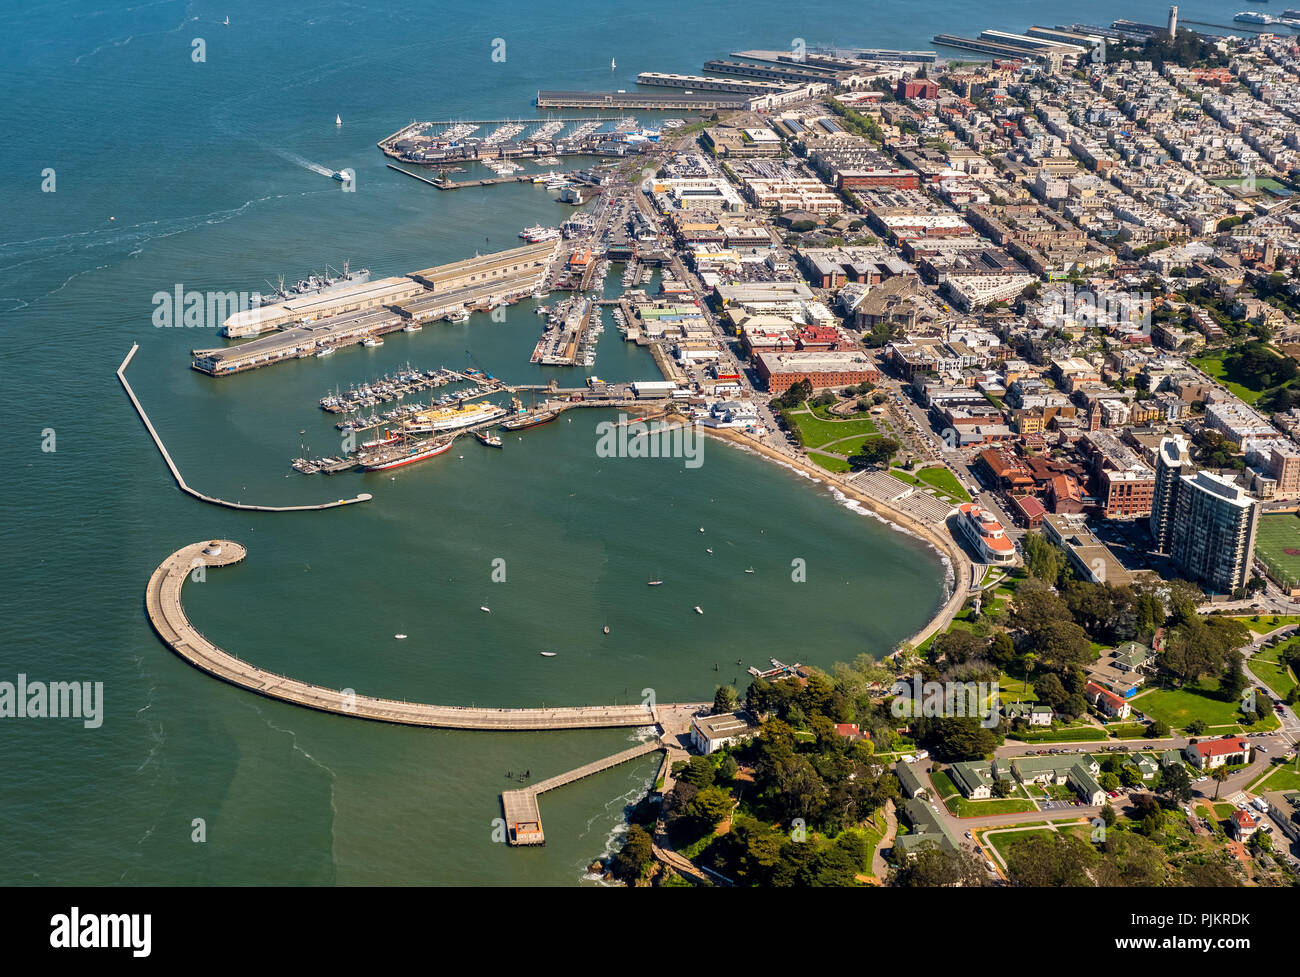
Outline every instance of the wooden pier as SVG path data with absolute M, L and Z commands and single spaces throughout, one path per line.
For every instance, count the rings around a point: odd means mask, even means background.
M 397 724 L 438 728 L 499 731 L 626 727 L 659 725 L 659 711 L 704 709 L 708 703 L 649 705 L 602 705 L 532 708 L 496 708 L 435 705 L 363 695 L 351 689 L 336 690 L 314 685 L 263 669 L 243 660 L 215 645 L 186 618 L 180 595 L 185 580 L 197 572 L 241 561 L 247 552 L 241 544 L 227 539 L 192 543 L 171 554 L 151 575 L 145 594 L 146 611 L 153 629 L 174 653 L 207 674 L 260 695 L 310 709 L 350 717 Z
M 502 792 L 501 797 L 509 844 L 513 846 L 540 845 L 546 844 L 537 800 L 540 794 L 607 770 L 651 753 L 666 750 L 665 745 L 655 740 L 595 761 L 522 789 Z
M 352 498 L 317 504 L 289 506 L 272 506 L 248 504 L 211 497 L 188 486 L 168 452 L 157 432 L 125 377 L 125 371 L 138 349 L 138 344 L 134 344 L 116 372 L 118 378 L 168 467 L 179 488 L 185 493 L 205 502 L 223 507 L 247 511 L 279 512 L 323 510 L 351 504 L 371 501 L 371 493 L 361 493 Z

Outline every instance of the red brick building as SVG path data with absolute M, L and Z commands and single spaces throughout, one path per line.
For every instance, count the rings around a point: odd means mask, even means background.
M 916 78 L 898 80 L 896 91 L 896 97 L 902 100 L 917 98 L 930 99 L 937 99 L 939 92 L 939 85 L 930 79 Z
M 852 351 L 784 352 L 757 352 L 754 357 L 754 364 L 761 380 L 772 394 L 783 393 L 796 383 L 806 379 L 810 381 L 814 389 L 824 389 L 880 381 L 880 373 L 863 353 Z

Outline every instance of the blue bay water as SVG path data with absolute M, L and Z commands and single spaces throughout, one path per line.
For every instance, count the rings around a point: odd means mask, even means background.
M 944 571 L 933 553 L 791 473 L 717 441 L 706 444 L 704 465 L 595 457 L 597 412 L 579 411 L 490 452 L 467 439 L 442 458 L 397 474 L 308 479 L 286 473 L 303 437 L 320 454 L 338 438 L 317 397 L 409 362 L 422 367 L 478 365 L 512 381 L 586 374 L 528 365 L 539 322 L 525 302 L 497 324 L 482 316 L 361 348 L 217 382 L 188 370 L 188 350 L 218 343 L 210 331 L 153 328 L 151 296 L 174 289 L 252 289 L 348 259 L 384 277 L 516 244 L 519 227 L 562 220 L 566 209 L 533 185 L 444 194 L 386 169 L 374 142 L 413 119 L 536 117 L 536 88 L 630 88 L 639 70 L 689 72 L 734 50 L 791 43 L 923 47 L 931 33 L 1102 19 L 1163 20 L 1163 5 L 1027 3 L 721 4 L 551 4 L 163 3 L 1 5 L 9 33 L 0 157 L 0 374 L 8 414 L 0 475 L 0 678 L 104 681 L 107 707 L 102 728 L 55 720 L 0 720 L 0 876 L 5 882 L 574 884 L 654 773 L 650 758 L 545 797 L 546 848 L 514 852 L 490 839 L 507 770 L 549 775 L 626 747 L 635 730 L 476 735 L 389 727 L 305 712 L 214 682 L 174 657 L 154 638 L 142 611 L 148 573 L 172 550 L 203 537 L 228 536 L 249 546 L 248 561 L 186 586 L 186 606 L 196 624 L 226 649 L 273 670 L 362 692 L 438 702 L 519 705 L 628 701 L 652 687 L 661 701 L 702 698 L 772 656 L 822 665 L 885 651 L 924 622 L 941 601 Z M 220 510 L 179 494 L 112 374 L 135 341 L 130 379 L 187 480 L 209 494 L 277 505 L 372 491 L 375 502 L 338 511 L 270 516 Z M 651 359 L 608 328 L 592 371 L 609 380 L 657 378 Z M 1183 16 L 1224 22 L 1231 9 L 1183 3 Z M 355 194 L 318 173 L 344 167 L 357 171 Z M 790 581 L 791 560 L 807 560 L 808 583 Z M 55 170 L 56 193 L 39 192 L 45 168 Z M 506 582 L 491 582 L 494 559 L 505 560 Z M 193 39 L 205 41 L 206 61 L 192 61 Z M 505 62 L 491 60 L 495 38 L 505 40 Z

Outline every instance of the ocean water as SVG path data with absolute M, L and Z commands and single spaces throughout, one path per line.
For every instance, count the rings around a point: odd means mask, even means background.
M 657 379 L 652 361 L 608 327 L 592 370 L 546 370 L 527 363 L 540 322 L 524 302 L 496 324 L 484 316 L 389 337 L 386 343 L 216 381 L 188 370 L 188 350 L 220 343 L 211 330 L 153 327 L 153 294 L 174 289 L 251 290 L 349 259 L 383 277 L 514 245 L 519 227 L 561 221 L 567 209 L 531 184 L 445 194 L 387 170 L 374 142 L 413 119 L 536 117 L 536 88 L 631 88 L 638 70 L 690 71 L 733 50 L 791 43 L 923 47 L 930 33 L 1122 16 L 1161 21 L 1165 7 L 1100 3 L 1083 15 L 1060 3 L 916 4 L 614 3 L 211 4 L 162 2 L 6 4 L 4 138 L 0 147 L 0 381 L 8 413 L 0 472 L 0 679 L 104 682 L 104 724 L 92 730 L 73 720 L 0 719 L 0 880 L 10 883 L 291 883 L 578 884 L 656 768 L 651 757 L 545 796 L 546 848 L 512 851 L 491 839 L 508 770 L 546 776 L 624 748 L 644 732 L 456 733 L 391 727 L 310 713 L 220 684 L 175 658 L 153 635 L 143 613 L 144 582 L 166 555 L 191 541 L 223 535 L 247 545 L 248 561 L 186 586 L 186 608 L 201 630 L 239 656 L 310 681 L 417 701 L 511 705 L 636 701 L 651 687 L 661 701 L 698 699 L 770 657 L 821 664 L 884 652 L 927 620 L 943 598 L 944 570 L 933 552 L 785 470 L 717 441 L 705 444 L 704 464 L 596 457 L 597 424 L 614 413 L 579 411 L 488 451 L 467 438 L 442 458 L 390 475 L 301 478 L 287 468 L 304 440 L 317 454 L 336 451 L 337 436 L 317 397 L 401 366 L 477 366 L 509 379 Z M 271 515 L 220 510 L 180 494 L 112 374 L 134 342 L 130 380 L 188 482 L 211 495 L 270 504 L 318 502 L 369 490 L 373 503 L 325 512 Z M 1182 4 L 1183 17 L 1231 18 L 1228 6 Z M 345 166 L 357 172 L 352 194 L 322 174 Z M 794 559 L 807 562 L 807 583 L 791 581 Z

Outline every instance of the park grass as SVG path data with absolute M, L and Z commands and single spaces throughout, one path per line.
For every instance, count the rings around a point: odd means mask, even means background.
M 1295 761 L 1273 767 L 1247 787 L 1248 791 L 1258 794 L 1267 791 L 1280 791 L 1300 790 L 1300 772 L 1296 772 Z
M 1225 726 L 1236 727 L 1241 719 L 1237 699 L 1227 701 L 1212 697 L 1217 688 L 1217 680 L 1208 680 L 1199 685 L 1173 689 L 1155 689 L 1139 694 L 1131 701 L 1134 708 L 1148 716 L 1165 722 L 1172 729 L 1185 729 L 1188 724 L 1197 719 L 1203 720 L 1208 727 Z
M 962 503 L 971 501 L 968 493 L 962 486 L 956 477 L 948 468 L 941 466 L 932 466 L 917 470 L 915 475 L 923 482 L 944 494 L 956 499 Z
M 1257 620 L 1252 616 L 1244 616 L 1232 618 L 1239 621 L 1255 634 L 1266 634 L 1277 629 L 1294 625 L 1300 624 L 1300 615 L 1259 615 Z M 1258 533 L 1257 535 L 1257 549 L 1258 547 Z
M 1220 350 L 1198 357 L 1192 357 L 1190 361 L 1203 371 L 1222 383 L 1234 394 L 1248 404 L 1252 405 L 1267 391 L 1252 389 L 1232 380 L 1227 377 L 1224 362 L 1225 350 Z
M 1137 739 L 1144 738 L 1147 727 L 1144 723 L 1120 723 L 1118 724 L 1111 724 L 1106 727 L 1108 733 L 1118 739 Z
M 1294 646 L 1294 640 L 1262 651 L 1251 658 L 1248 664 L 1249 669 L 1266 685 L 1281 697 L 1285 699 L 1297 685 L 1297 680 L 1292 670 L 1281 661 L 1281 653 L 1284 647 Z
M 889 473 L 895 478 L 918 489 L 933 488 L 937 495 L 944 496 L 957 503 L 964 503 L 970 501 L 969 495 L 962 487 L 957 479 L 947 468 L 940 466 L 931 466 L 912 473 L 897 469 L 891 469 Z
M 833 441 L 854 437 L 863 437 L 879 433 L 875 423 L 869 418 L 830 421 L 822 419 L 805 409 L 791 409 L 781 412 L 788 424 L 799 430 L 803 446 L 807 448 L 823 447 Z
M 820 453 L 816 451 L 810 451 L 807 458 L 822 469 L 835 473 L 846 473 L 852 471 L 852 467 L 847 460 Z
M 960 797 L 960 792 L 952 782 L 944 771 L 933 770 L 930 775 L 933 784 L 936 792 L 940 799 L 946 800 L 955 795 Z
M 1106 732 L 1093 726 L 1081 726 L 1044 730 L 1034 732 L 1008 733 L 1008 739 L 1015 739 L 1024 743 L 1046 743 L 1099 741 L 1108 739 Z
M 1016 798 L 977 800 L 973 801 L 959 795 L 944 801 L 948 811 L 958 817 L 972 817 L 1031 812 L 1037 809 L 1032 800 Z
M 995 834 L 991 832 L 986 833 L 982 836 L 984 844 L 995 851 L 1004 865 L 1008 857 L 1017 845 L 1039 834 L 1046 833 L 1054 833 L 1050 827 L 1042 827 L 1028 830 L 1008 831 Z

